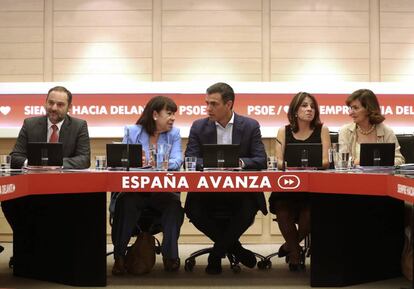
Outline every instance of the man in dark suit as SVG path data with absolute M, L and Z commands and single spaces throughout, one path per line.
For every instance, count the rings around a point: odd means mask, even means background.
M 90 143 L 86 121 L 69 116 L 68 113 L 72 106 L 72 95 L 70 91 L 61 86 L 57 86 L 50 89 L 46 98 L 45 108 L 46 112 L 45 116 L 26 118 L 20 131 L 15 145 L 11 154 L 11 167 L 15 169 L 19 169 L 27 163 L 27 146 L 28 142 L 55 142 L 60 141 L 63 145 L 63 168 L 69 168 L 83 169 L 90 167 Z M 2 208 L 6 218 L 14 232 L 21 215 L 25 213 L 26 198 L 19 198 L 17 199 L 2 202 Z
M 38 117 L 33 117 L 25 119 L 13 150 L 11 154 L 11 168 L 21 168 L 24 164 L 27 158 L 27 142 L 50 142 L 52 136 L 57 137 L 55 141 L 57 140 L 63 144 L 63 167 L 69 169 L 73 168 L 80 169 L 88 168 L 90 165 L 90 144 L 87 125 L 86 121 L 72 117 L 67 114 L 70 110 L 72 106 L 72 94 L 64 87 L 58 86 L 49 90 L 45 103 L 46 115 Z M 57 128 L 56 134 L 53 130 Z
M 257 193 L 236 193 L 211 192 L 207 193 L 189 193 L 186 200 L 185 211 L 191 222 L 214 242 L 213 252 L 209 256 L 206 272 L 210 274 L 221 274 L 221 258 L 227 253 L 232 253 L 244 265 L 251 268 L 255 266 L 257 260 L 252 252 L 244 248 L 239 241 L 240 236 L 253 224 L 256 213 L 260 210 L 267 215 L 266 205 L 263 192 Z M 256 120 L 241 116 L 233 112 L 233 106 L 235 98 L 234 91 L 227 83 L 216 83 L 208 88 L 206 98 L 208 118 L 201 119 L 194 122 L 191 128 L 185 156 L 194 156 L 198 158 L 198 167 L 202 162 L 202 144 L 240 144 L 240 164 L 243 169 L 252 170 L 266 169 L 266 153 L 261 138 L 260 126 Z M 230 218 L 227 223 L 218 225 L 211 216 L 218 206 L 222 209 L 230 212 Z

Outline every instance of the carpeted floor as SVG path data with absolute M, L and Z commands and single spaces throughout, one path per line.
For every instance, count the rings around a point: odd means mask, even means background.
M 212 276 L 205 274 L 204 270 L 206 263 L 206 257 L 198 259 L 193 272 L 185 272 L 182 265 L 179 273 L 169 273 L 163 271 L 161 256 L 157 256 L 157 263 L 152 272 L 143 276 L 131 276 L 115 277 L 110 274 L 113 262 L 111 255 L 108 259 L 108 269 L 107 288 L 117 288 L 121 289 L 134 288 L 195 288 L 199 289 L 212 288 L 230 288 L 234 289 L 241 288 L 286 288 L 291 289 L 310 288 L 309 283 L 309 270 L 298 273 L 290 272 L 283 259 L 272 259 L 273 265 L 271 269 L 262 271 L 256 268 L 250 269 L 243 267 L 240 273 L 236 274 L 231 270 L 227 260 L 223 260 L 223 274 L 216 276 Z M 53 288 L 69 288 L 69 286 L 22 278 L 13 277 L 12 270 L 8 268 L 8 261 L 12 251 L 12 244 L 2 244 L 5 248 L 4 252 L 0 254 L 0 288 L 40 288 L 44 289 Z M 412 288 L 409 281 L 402 277 L 400 278 L 347 287 L 345 288 L 372 289 L 389 289 Z M 278 249 L 278 245 L 249 245 L 245 247 L 265 255 L 272 253 Z M 206 247 L 202 245 L 180 245 L 180 251 L 183 266 L 185 257 L 195 250 Z M 111 249 L 112 245 L 107 248 Z M 309 268 L 309 260 L 307 262 Z

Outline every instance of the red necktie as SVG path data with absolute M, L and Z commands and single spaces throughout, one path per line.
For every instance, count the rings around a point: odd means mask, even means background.
M 52 130 L 53 130 L 49 140 L 50 143 L 57 143 L 59 138 L 58 133 L 58 127 L 55 125 L 53 125 L 51 126 Z

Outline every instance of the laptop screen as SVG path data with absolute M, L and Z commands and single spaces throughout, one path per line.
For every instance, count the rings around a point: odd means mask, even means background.
M 395 154 L 395 143 L 360 143 L 360 166 L 394 166 Z
M 28 142 L 27 150 L 28 166 L 63 166 L 63 147 L 62 143 L 33 142 Z
M 203 144 L 202 150 L 203 158 L 203 168 L 238 168 L 239 166 L 240 144 Z
M 126 144 L 118 143 L 116 144 L 106 144 L 107 162 L 107 166 L 113 168 L 120 168 L 127 167 L 129 162 L 129 167 L 133 168 L 136 167 L 142 167 L 142 144 Z
M 286 164 L 288 168 L 298 168 L 302 167 L 315 168 L 322 168 L 322 143 L 287 143 L 285 150 L 285 158 Z M 306 160 L 307 158 L 307 164 Z

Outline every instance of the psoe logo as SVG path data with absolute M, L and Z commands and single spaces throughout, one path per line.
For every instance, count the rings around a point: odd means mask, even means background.
M 8 194 L 11 193 L 15 192 L 16 187 L 15 184 L 11 183 L 13 184 L 6 184 L 0 185 L 0 195 Z
M 298 188 L 300 184 L 300 180 L 298 176 L 294 175 L 282 175 L 278 178 L 277 182 L 279 187 L 283 189 L 290 190 Z
M 0 113 L 4 115 L 8 115 L 11 110 L 11 107 L 9 106 L 0 106 Z

